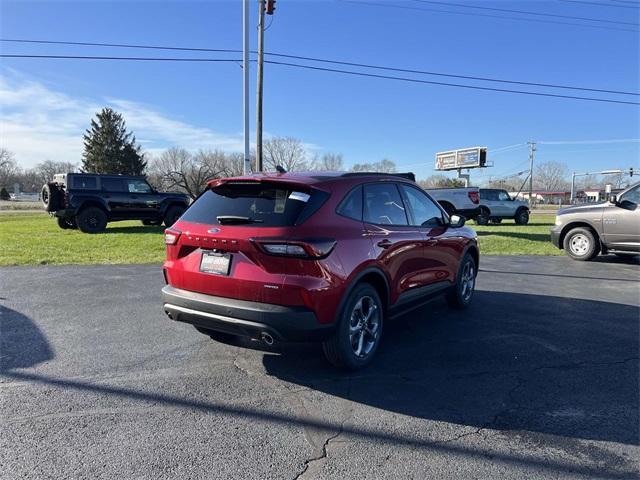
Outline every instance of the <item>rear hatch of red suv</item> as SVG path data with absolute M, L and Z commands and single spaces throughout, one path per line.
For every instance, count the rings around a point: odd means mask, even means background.
M 275 178 L 266 177 L 252 179 L 223 179 L 212 182 L 204 193 L 198 197 L 176 224 L 166 231 L 167 259 L 164 266 L 167 283 L 176 288 L 211 295 L 263 303 L 282 304 L 283 283 L 294 259 L 322 256 L 332 245 L 323 245 L 321 240 L 305 241 L 295 234 L 298 226 L 310 218 L 327 199 L 329 194 L 304 183 Z

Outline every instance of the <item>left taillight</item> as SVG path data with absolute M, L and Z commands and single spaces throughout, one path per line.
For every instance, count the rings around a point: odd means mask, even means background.
M 469 193 L 468 191 L 468 196 L 472 203 L 477 204 L 479 203 L 479 193 L 474 191 L 470 191 Z
M 178 241 L 181 234 L 181 232 L 175 229 L 166 229 L 164 233 L 164 240 L 166 245 L 175 245 Z

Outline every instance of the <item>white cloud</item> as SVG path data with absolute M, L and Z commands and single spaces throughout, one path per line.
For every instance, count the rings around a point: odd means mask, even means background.
M 110 106 L 123 114 L 129 129 L 133 131 L 145 151 L 154 154 L 174 144 L 195 150 L 200 148 L 239 151 L 243 149 L 242 136 L 237 134 L 226 134 L 172 119 L 150 106 L 123 99 L 95 99 L 77 98 L 51 88 L 40 82 L 25 78 L 17 72 L 8 70 L 0 74 L 0 144 L 14 153 L 17 160 L 24 167 L 32 166 L 45 160 L 80 162 L 83 148 L 82 136 L 91 118 L 104 106 Z

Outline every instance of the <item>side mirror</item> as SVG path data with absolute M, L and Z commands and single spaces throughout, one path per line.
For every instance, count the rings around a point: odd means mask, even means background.
M 615 195 L 611 195 L 609 198 L 609 202 L 613 204 L 617 204 L 618 200 L 617 196 Z
M 449 222 L 449 226 L 453 228 L 459 228 L 465 225 L 466 218 L 464 217 L 456 214 L 452 214 L 450 217 Z

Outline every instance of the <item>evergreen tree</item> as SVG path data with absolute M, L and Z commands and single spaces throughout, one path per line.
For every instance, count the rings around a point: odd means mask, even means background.
M 91 119 L 91 127 L 84 135 L 84 149 L 82 171 L 91 173 L 138 175 L 143 175 L 147 163 L 141 151 L 141 147 L 136 144 L 135 137 L 131 132 L 127 132 L 125 122 L 122 115 L 109 108 L 103 108 L 101 112 L 96 114 L 96 119 Z
M 0 190 L 0 199 L 3 200 L 10 200 L 10 195 L 6 189 L 7 188 L 2 187 Z

